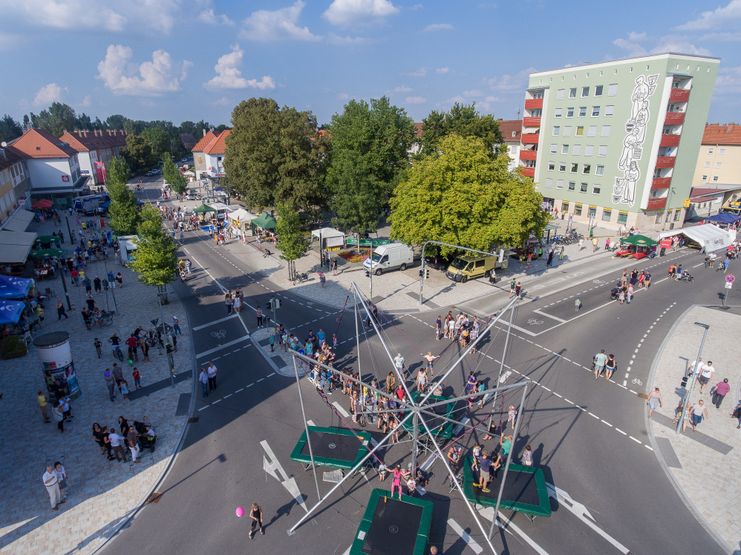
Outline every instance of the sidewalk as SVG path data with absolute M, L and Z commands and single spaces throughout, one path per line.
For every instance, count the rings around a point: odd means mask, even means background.
M 0 374 L 0 434 L 3 438 L 0 452 L 3 468 L 0 480 L 3 502 L 0 511 L 0 551 L 18 554 L 59 553 L 91 553 L 101 546 L 147 497 L 164 472 L 182 436 L 191 403 L 193 354 L 184 307 L 173 294 L 162 312 L 168 322 L 175 314 L 185 335 L 179 336 L 175 360 L 181 379 L 173 388 L 170 384 L 166 356 L 155 347 L 150 350 L 150 362 L 135 362 L 142 375 L 143 390 L 135 391 L 130 369 L 124 360 L 124 375 L 132 390 L 131 401 L 124 401 L 118 393 L 115 403 L 110 401 L 103 377 L 103 369 L 115 362 L 107 339 L 115 332 L 124 339 L 138 325 L 146 329 L 153 327 L 150 320 L 159 316 L 154 288 L 141 285 L 133 272 L 121 266 L 110 254 L 107 267 L 124 275 L 124 288 L 115 289 L 118 311 L 111 326 L 86 330 L 79 311 L 84 301 L 84 288 L 68 284 L 73 309 L 66 320 L 57 321 L 55 298 L 46 305 L 46 320 L 35 335 L 61 330 L 69 332 L 72 354 L 82 393 L 72 404 L 73 419 L 60 434 L 54 423 L 43 423 L 36 401 L 36 390 L 45 390 L 41 363 L 33 347 L 26 356 L 2 362 Z M 140 464 L 107 461 L 90 435 L 93 422 L 110 426 L 116 424 L 121 414 L 131 422 L 148 417 L 157 433 L 156 451 L 143 451 Z M 51 511 L 48 496 L 41 480 L 47 461 L 63 463 L 68 474 L 69 488 L 68 501 L 57 511 Z M 61 280 L 42 280 L 36 284 L 42 291 L 48 288 L 63 299 Z M 88 264 L 88 276 L 105 276 L 103 261 Z M 40 225 L 32 223 L 31 230 L 43 235 L 56 229 L 50 221 Z M 95 336 L 104 343 L 102 359 L 97 358 L 93 344 Z M 105 293 L 94 296 L 99 305 L 106 308 Z M 70 249 L 64 221 L 65 243 L 61 247 Z M 113 310 L 112 298 L 109 293 L 108 303 Z M 77 230 L 71 217 L 72 232 Z
M 741 481 L 739 477 L 741 454 L 737 448 L 741 430 L 736 429 L 737 421 L 730 416 L 740 395 L 741 377 L 741 345 L 729 330 L 740 330 L 741 316 L 715 309 L 695 306 L 684 313 L 676 322 L 664 341 L 651 370 L 648 393 L 655 387 L 659 387 L 663 397 L 663 406 L 657 410 L 647 424 L 650 440 L 660 462 L 685 501 L 729 553 L 738 551 L 741 538 L 741 520 L 738 514 L 738 500 L 741 495 Z M 693 432 L 689 424 L 684 434 L 676 434 L 672 422 L 675 410 L 681 397 L 680 380 L 688 365 L 696 359 L 703 330 L 693 322 L 702 322 L 710 326 L 702 356 L 703 362 L 712 361 L 716 372 L 701 396 L 698 381 L 690 397 L 691 405 L 704 398 L 709 415 Z M 732 388 L 718 410 L 711 402 L 710 387 L 727 377 Z

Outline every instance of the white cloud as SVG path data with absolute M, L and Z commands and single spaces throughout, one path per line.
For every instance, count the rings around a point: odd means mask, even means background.
M 423 32 L 449 31 L 454 29 L 454 26 L 452 24 L 444 23 L 438 23 L 432 24 L 426 26 L 423 30 Z
M 427 74 L 427 69 L 425 68 L 420 68 L 407 73 L 406 75 L 413 77 L 420 77 L 418 78 L 425 77 Z
M 715 85 L 715 92 L 719 95 L 728 95 L 730 94 L 737 95 L 741 94 L 741 66 L 726 67 L 721 65 L 719 69 Z
M 490 89 L 501 94 L 513 94 L 511 93 L 523 94 L 529 78 L 530 73 L 535 72 L 534 68 L 530 67 L 521 70 L 513 74 L 504 74 L 487 79 L 486 82 Z
M 643 45 L 647 38 L 647 33 L 629 32 L 627 36 L 628 37 L 615 39 L 613 42 L 614 45 L 626 51 L 630 56 L 645 54 L 646 51 Z
M 476 98 L 481 97 L 483 96 L 483 92 L 477 89 L 471 89 L 473 90 L 469 90 L 463 91 L 462 96 L 470 98 Z
M 91 106 L 92 104 L 92 97 L 89 95 L 85 95 L 79 104 L 79 107 L 83 108 L 87 108 Z
M 49 83 L 49 84 L 42 86 L 37 92 L 33 100 L 33 105 L 39 107 L 45 107 L 54 102 L 58 102 L 62 99 L 63 93 L 66 89 L 64 89 L 56 83 Z
M 260 41 L 269 41 L 285 39 L 308 41 L 315 41 L 321 39 L 310 31 L 308 27 L 299 25 L 298 21 L 305 5 L 302 0 L 298 0 L 289 7 L 273 10 L 258 10 L 250 14 L 243 22 L 243 28 L 240 34 L 245 39 Z
M 234 21 L 224 14 L 216 14 L 213 8 L 203 9 L 198 15 L 198 19 L 202 22 L 212 25 L 224 24 L 222 25 L 233 25 Z
M 4 17 L 11 16 L 19 17 L 32 25 L 62 29 L 92 29 L 113 32 L 120 32 L 128 28 L 148 28 L 160 31 L 169 32 L 173 27 L 180 8 L 180 0 L 128 0 L 124 2 L 117 2 L 115 8 L 109 6 L 110 2 L 101 2 L 97 0 L 0 0 L 0 7 L 4 12 Z
M 139 65 L 131 61 L 133 54 L 132 49 L 126 46 L 112 44 L 107 47 L 105 58 L 98 65 L 98 78 L 102 80 L 107 88 L 116 94 L 138 96 L 156 96 L 169 92 L 175 92 L 179 90 L 188 70 L 192 64 L 188 60 L 178 64 L 174 64 L 169 53 L 162 50 L 152 52 L 152 60 L 144 62 Z
M 613 44 L 625 51 L 631 56 L 640 56 L 650 54 L 672 52 L 678 52 L 687 54 L 706 55 L 710 52 L 705 48 L 697 46 L 686 37 L 681 35 L 667 35 L 659 37 L 655 39 L 651 38 L 645 33 L 629 32 L 625 38 L 614 39 Z
M 388 0 L 333 0 L 328 9 L 324 12 L 323 16 L 333 25 L 342 26 L 361 24 L 372 22 L 394 14 L 398 13 L 399 9 Z
M 275 88 L 275 84 L 271 76 L 264 76 L 259 79 L 247 79 L 243 77 L 240 69 L 243 59 L 243 50 L 236 44 L 230 52 L 221 56 L 214 67 L 216 75 L 211 79 L 205 83 L 205 87 L 211 89 L 236 89 L 255 88 L 261 90 L 266 90 Z
M 407 104 L 418 105 L 427 103 L 427 99 L 425 97 L 419 96 L 409 96 L 404 99 Z
M 335 45 L 354 45 L 367 44 L 372 42 L 369 38 L 360 36 L 342 36 L 331 33 L 326 37 L 327 43 Z
M 395 87 L 390 91 L 393 93 L 404 93 L 411 92 L 413 89 L 411 87 L 404 85 L 400 85 L 396 87 Z
M 684 31 L 713 30 L 741 20 L 741 0 L 731 0 L 726 6 L 715 8 L 717 9 L 702 12 L 698 18 L 687 22 L 676 27 L 677 30 Z
M 439 67 L 435 69 L 435 72 L 438 74 L 446 74 L 450 71 L 448 67 Z

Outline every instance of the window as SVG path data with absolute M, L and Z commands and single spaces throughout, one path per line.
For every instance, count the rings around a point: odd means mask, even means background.
M 707 177 L 709 176 L 705 175 L 702 175 L 702 181 L 707 181 Z
M 584 151 L 585 156 L 592 156 L 594 152 L 594 146 L 592 145 L 585 145 L 585 153 Z
M 561 99 L 565 98 L 565 89 L 562 88 L 557 90 L 557 94 L 556 95 L 557 99 Z
M 570 191 L 574 191 L 576 183 L 572 181 L 571 180 L 568 184 L 568 188 Z
M 560 126 L 554 126 L 553 129 L 553 136 L 559 136 L 560 134 Z
M 573 173 L 577 173 L 578 171 L 578 163 L 572 163 L 570 169 L 571 167 L 570 171 Z
M 555 171 L 555 162 L 549 161 L 548 164 L 548 170 L 551 171 Z
M 556 188 L 559 189 L 563 189 L 564 187 L 563 182 L 564 184 L 563 180 L 559 180 L 561 179 L 557 180 L 556 181 Z
M 628 216 L 628 212 L 624 211 L 619 211 L 618 214 L 617 222 L 620 224 L 626 224 L 627 222 Z
M 584 86 L 586 87 L 582 87 L 581 96 L 582 97 L 587 97 L 589 96 L 590 88 L 589 86 Z
M 561 212 L 565 214 L 568 213 L 570 205 L 570 203 L 566 201 L 563 201 L 561 207 Z
M 580 185 L 580 192 L 585 193 L 588 191 L 588 184 L 584 182 L 583 181 Z
M 560 163 L 559 166 L 559 172 L 565 172 L 566 170 L 566 164 L 564 163 Z
M 674 214 L 674 218 L 673 219 L 675 222 L 679 220 L 681 214 L 681 210 L 677 209 Z
M 715 163 L 715 167 L 718 168 L 722 167 L 721 166 L 721 162 L 720 161 L 716 161 Z
M 720 148 L 719 149 L 719 155 L 723 156 L 724 154 L 725 156 L 726 152 L 727 149 L 723 147 L 722 147 Z
M 545 183 L 546 188 L 551 188 L 553 185 L 553 180 L 550 178 L 546 178 Z
M 563 132 L 563 136 L 571 136 L 572 132 L 572 126 L 564 126 Z
M 595 206 L 588 206 L 588 217 L 593 220 L 596 216 L 597 207 Z
M 717 176 L 713 176 L 713 182 L 717 182 L 718 180 L 718 176 L 716 175 Z
M 580 106 L 579 109 L 579 117 L 585 117 L 587 114 L 587 107 L 585 106 Z
M 708 151 L 708 154 L 712 155 L 714 152 L 714 148 L 710 147 L 709 146 L 707 153 Z
M 600 115 L 600 106 L 593 106 L 592 109 L 592 117 L 596 117 Z
M 600 176 L 604 175 L 604 166 L 602 165 L 597 165 L 595 171 L 595 175 Z
M 607 208 L 603 209 L 602 217 L 602 221 L 606 222 L 610 222 L 612 218 L 612 210 Z
M 563 109 L 561 108 L 556 108 L 554 111 L 554 117 L 557 118 L 561 118 L 563 114 Z
M 607 146 L 605 145 L 599 145 L 598 148 L 598 155 L 603 157 L 607 155 Z
M 594 193 L 592 194 L 600 194 L 601 190 L 601 187 L 599 186 L 593 186 L 592 192 Z
M 597 126 L 595 125 L 590 125 L 588 128 L 587 132 L 587 136 L 592 137 L 598 136 L 597 135 Z
M 575 88 L 570 88 L 569 91 L 569 98 L 574 98 L 576 97 L 577 89 Z
M 710 166 L 710 162 L 709 161 L 705 161 L 704 163 L 704 167 L 707 168 L 711 167 Z
M 661 224 L 661 219 L 662 213 L 660 212 L 659 211 L 656 215 L 655 220 L 655 224 Z
M 577 144 L 574 144 L 572 148 L 572 155 L 581 155 L 581 145 Z
M 557 152 L 557 144 L 553 143 L 552 145 L 551 143 L 549 149 L 550 153 L 556 154 Z
M 595 86 L 594 96 L 602 96 L 603 92 L 603 85 L 599 85 Z
M 575 135 L 578 136 L 583 136 L 584 134 L 584 127 L 582 126 L 577 126 Z
M 577 216 L 581 216 L 582 214 L 582 204 L 580 203 L 575 203 L 574 210 L 574 215 Z
M 584 164 L 582 168 L 582 173 L 585 174 L 590 174 L 591 172 L 591 164 Z
M 570 118 L 574 116 L 574 107 L 567 107 L 566 117 Z
M 616 84 L 609 84 L 608 86 L 608 90 L 607 95 L 610 96 L 616 96 L 617 94 L 618 85 Z
M 609 137 L 611 132 L 611 126 L 609 125 L 603 125 L 601 131 L 601 136 L 604 137 Z
M 563 144 L 561 148 L 561 154 L 568 154 L 569 152 L 569 145 L 567 144 Z
M 614 115 L 614 105 L 607 105 L 605 106 L 604 115 L 606 116 L 610 116 Z

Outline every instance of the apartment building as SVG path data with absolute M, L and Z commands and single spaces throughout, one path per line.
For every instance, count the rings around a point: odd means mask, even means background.
M 217 134 L 210 130 L 196 143 L 192 150 L 194 157 L 194 163 L 196 176 L 200 178 L 204 176 L 211 177 L 223 177 L 225 172 L 224 167 L 224 158 L 226 150 L 226 138 L 231 134 L 231 130 L 225 130 Z
M 519 155 L 521 147 L 522 119 L 516 119 L 514 120 L 498 120 L 500 132 L 509 157 L 508 169 L 511 171 L 519 166 Z
M 533 178 L 548 204 L 564 216 L 571 215 L 574 220 L 614 229 L 621 227 L 652 231 L 681 226 L 689 202 L 692 180 L 718 68 L 719 60 L 712 57 L 667 53 L 531 73 L 525 97 L 520 156 L 520 172 Z
M 65 131 L 59 139 L 74 149 L 78 154 L 81 175 L 92 177 L 95 184 L 101 185 L 105 183 L 107 165 L 113 157 L 118 156 L 126 145 L 126 132 L 122 130 L 78 130 L 71 132 Z

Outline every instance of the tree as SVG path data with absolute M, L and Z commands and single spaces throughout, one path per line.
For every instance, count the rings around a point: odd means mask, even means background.
M 177 266 L 177 247 L 174 241 L 162 228 L 161 215 L 159 221 L 159 227 L 155 229 L 152 219 L 148 217 L 139 225 L 139 241 L 133 255 L 132 268 L 138 273 L 140 280 L 144 283 L 158 288 L 162 304 L 167 303 L 166 287 L 173 279 Z
M 149 144 L 153 159 L 160 160 L 166 152 L 170 152 L 170 137 L 166 130 L 163 127 L 157 126 L 144 129 L 141 134 L 142 138 Z
M 548 214 L 541 209 L 542 196 L 536 192 L 532 180 L 508 171 L 506 153 L 494 158 L 490 154 L 488 144 L 481 139 L 451 135 L 440 140 L 435 154 L 430 154 L 415 163 L 404 180 L 397 186 L 391 202 L 391 236 L 405 243 L 418 245 L 427 240 L 436 240 L 488 252 L 497 245 L 519 247 L 532 235 L 539 238 L 549 218 Z M 448 254 L 455 249 L 442 248 L 442 254 Z
M 125 188 L 125 192 L 120 193 L 119 200 L 113 200 L 113 194 L 111 194 L 111 203 L 109 207 L 110 223 L 111 228 L 119 235 L 126 235 L 133 234 L 136 230 L 139 223 L 140 217 L 135 196 L 131 189 Z M 109 186 L 109 193 L 111 191 Z
M 108 187 L 119 185 L 125 186 L 128 180 L 129 170 L 125 160 L 121 157 L 113 157 L 108 164 L 106 175 L 106 180 Z
M 135 174 L 139 174 L 151 168 L 153 164 L 152 150 L 148 142 L 143 139 L 140 135 L 132 134 L 128 134 L 126 138 L 126 146 L 123 150 L 123 155 L 131 170 Z
M 305 255 L 308 249 L 309 243 L 304 233 L 301 228 L 301 221 L 298 213 L 288 203 L 279 203 L 276 209 L 277 213 L 276 231 L 278 238 L 277 247 L 281 250 L 282 258 L 288 262 L 288 271 L 290 280 L 295 280 L 295 261 Z
M 467 105 L 455 103 L 448 113 L 433 111 L 423 120 L 424 130 L 421 141 L 420 155 L 424 156 L 435 152 L 442 138 L 451 134 L 455 134 L 465 137 L 476 137 L 483 140 L 488 150 L 492 156 L 496 155 L 499 146 L 502 142 L 501 134 L 497 120 L 491 115 L 482 115 L 475 109 L 475 104 Z
M 162 158 L 162 170 L 164 179 L 179 196 L 187 190 L 187 181 L 181 174 L 177 166 L 175 165 L 169 152 L 165 152 Z
M 313 143 L 317 130 L 315 117 L 310 112 L 301 112 L 289 107 L 280 108 L 273 99 L 253 98 L 239 104 L 232 113 L 233 130 L 227 140 L 228 154 L 225 158 L 226 177 L 232 188 L 244 198 L 248 205 L 259 209 L 282 202 L 290 203 L 295 209 L 305 209 L 323 202 L 322 184 L 318 171 L 318 159 L 313 150 Z
M 22 135 L 23 131 L 20 124 L 13 118 L 10 115 L 6 114 L 0 120 L 0 142 L 9 142 Z
M 162 231 L 162 216 L 159 210 L 153 204 L 145 204 L 139 212 L 140 220 L 137 229 L 137 233 L 141 236 L 154 236 Z
M 408 153 L 414 134 L 413 122 L 402 108 L 391 105 L 388 98 L 384 97 L 369 102 L 352 100 L 345 106 L 342 114 L 335 114 L 329 127 L 332 145 L 326 179 L 331 196 L 330 205 L 335 213 L 335 221 L 340 227 L 359 233 L 365 233 L 376 230 L 395 185 L 409 164 Z
M 44 110 L 37 116 L 31 115 L 33 127 L 44 129 L 57 138 L 66 130 L 73 131 L 77 126 L 77 117 L 73 108 L 63 103 L 57 102 L 53 102 L 49 108 Z

